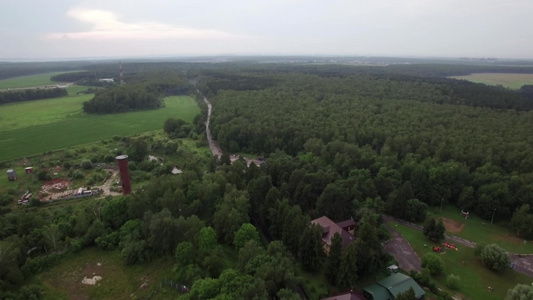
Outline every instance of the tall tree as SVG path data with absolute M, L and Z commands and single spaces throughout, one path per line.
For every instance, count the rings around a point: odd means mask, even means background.
M 347 191 L 335 184 L 328 184 L 320 196 L 317 203 L 317 215 L 324 215 L 335 221 L 340 221 L 348 219 L 353 213 L 353 199 L 351 199 Z
M 257 243 L 259 244 L 260 242 L 259 232 L 257 231 L 256 227 L 249 223 L 244 223 L 235 234 L 235 235 L 233 243 L 236 247 L 238 249 L 242 248 L 248 241 L 253 240 Z
M 339 271 L 341 266 L 342 260 L 342 247 L 343 243 L 342 238 L 339 233 L 335 233 L 331 240 L 331 244 L 327 258 L 326 258 L 324 274 L 330 283 L 335 285 L 338 281 Z
M 424 224 L 423 232 L 426 237 L 435 242 L 438 242 L 444 239 L 445 228 L 441 218 L 437 221 L 433 218 L 428 218 Z
M 378 234 L 377 225 L 368 218 L 364 218 L 356 234 L 356 239 L 353 244 L 356 249 L 357 257 L 357 264 L 358 274 L 362 276 L 375 273 L 383 263 L 382 260 L 383 256 L 383 252 L 380 240 Z
M 356 245 L 353 243 L 343 250 L 342 256 L 342 260 L 340 269 L 338 271 L 339 273 L 337 277 L 337 286 L 342 289 L 351 289 L 355 288 L 355 284 L 358 277 L 357 272 L 358 274 L 357 260 L 358 254 Z
M 250 205 L 247 192 L 238 190 L 228 184 L 228 189 L 221 203 L 216 206 L 216 210 L 213 219 L 214 228 L 219 238 L 229 244 L 233 242 L 235 233 L 243 223 L 249 221 L 249 216 L 248 214 Z
M 324 251 L 321 237 L 323 232 L 323 228 L 317 224 L 310 224 L 304 231 L 301 236 L 299 246 L 299 255 L 300 261 L 303 267 L 306 271 L 315 272 L 319 270 L 322 265 L 324 257 Z

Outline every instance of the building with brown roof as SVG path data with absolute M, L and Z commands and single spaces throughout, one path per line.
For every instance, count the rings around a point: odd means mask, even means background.
M 331 241 L 334 235 L 337 233 L 340 235 L 343 241 L 343 249 L 349 246 L 355 239 L 353 234 L 349 232 L 355 230 L 355 223 L 352 219 L 344 221 L 337 223 L 334 222 L 326 216 L 321 217 L 311 221 L 312 224 L 318 224 L 323 228 L 322 241 L 324 245 L 324 249 L 327 254 L 331 245 Z
M 352 291 L 348 292 L 350 293 L 346 293 L 321 299 L 322 300 L 367 300 L 364 296 L 362 292 Z

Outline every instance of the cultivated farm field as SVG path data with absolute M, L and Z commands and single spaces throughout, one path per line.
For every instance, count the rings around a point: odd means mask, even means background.
M 172 96 L 164 99 L 165 107 L 155 110 L 144 111 L 105 115 L 87 115 L 82 112 L 81 103 L 90 99 L 92 95 L 71 96 L 46 100 L 39 100 L 2 106 L 0 113 L 0 145 L 3 149 L 0 153 L 0 161 L 6 161 L 22 157 L 30 156 L 82 144 L 86 144 L 117 136 L 124 136 L 162 129 L 165 121 L 170 117 L 177 118 L 190 122 L 200 111 L 193 99 L 187 96 Z
M 463 76 L 451 76 L 451 78 L 458 79 L 462 79 L 470 81 L 477 83 L 481 83 L 489 85 L 501 85 L 508 88 L 515 89 L 520 89 L 524 85 L 533 85 L 533 74 L 504 73 L 474 73 L 469 75 Z
M 56 75 L 66 73 L 64 72 L 52 72 L 48 73 L 16 77 L 0 80 L 0 90 L 5 89 L 12 88 L 16 88 L 33 87 L 52 84 L 58 84 L 50 80 L 51 77 Z

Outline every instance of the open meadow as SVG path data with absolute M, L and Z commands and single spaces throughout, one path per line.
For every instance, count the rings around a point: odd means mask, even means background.
M 442 212 L 437 208 L 431 209 L 430 212 L 433 217 L 440 218 L 444 218 L 445 224 L 449 229 L 451 227 L 445 223 L 454 224 L 454 230 L 448 230 L 449 234 L 464 238 L 473 242 L 489 244 L 495 243 L 497 244 L 509 252 L 521 254 L 533 254 L 533 244 L 530 242 L 516 237 L 515 233 L 508 229 L 497 224 L 492 224 L 488 221 L 484 220 L 471 213 L 468 219 L 463 218 L 457 208 L 452 206 L 445 206 Z
M 533 74 L 502 73 L 474 73 L 469 75 L 463 76 L 452 76 L 449 78 L 461 79 L 477 83 L 481 83 L 489 85 L 501 85 L 508 88 L 513 89 L 520 89 L 524 85 L 533 85 Z
M 443 274 L 433 277 L 440 283 L 445 282 L 446 278 L 449 274 L 454 274 L 460 277 L 459 290 L 451 293 L 459 293 L 465 295 L 470 299 L 503 299 L 510 288 L 514 287 L 517 283 L 527 284 L 531 284 L 531 278 L 510 269 L 500 273 L 491 271 L 483 265 L 480 258 L 474 255 L 474 249 L 458 245 L 458 251 L 448 249 L 440 255 L 444 263 L 444 269 Z M 391 224 L 407 239 L 418 255 L 421 259 L 426 254 L 431 252 L 431 248 L 434 244 L 424 236 L 421 232 L 397 223 Z M 488 290 L 489 286 L 493 288 L 493 292 Z
M 165 105 L 162 109 L 106 115 L 87 115 L 82 112 L 81 103 L 90 99 L 93 95 L 70 95 L 65 97 L 43 100 L 30 101 L 22 103 L 4 105 L 0 111 L 0 145 L 3 149 L 0 153 L 0 161 L 5 161 L 69 147 L 98 141 L 116 136 L 124 136 L 162 129 L 165 120 L 171 117 L 178 118 L 191 122 L 200 111 L 193 99 L 187 96 L 173 96 L 164 98 Z
M 56 75 L 66 73 L 64 72 L 51 72 L 47 73 L 31 75 L 16 77 L 0 80 L 0 90 L 5 89 L 9 89 L 30 87 L 34 87 L 52 84 L 58 84 L 50 80 L 51 77 Z
M 128 299 L 135 298 L 144 299 L 148 298 L 155 299 L 165 299 L 169 297 L 176 298 L 180 293 L 161 284 L 166 279 L 171 279 L 173 275 L 172 269 L 174 264 L 171 258 L 166 257 L 152 261 L 148 264 L 131 266 L 125 266 L 123 259 L 119 251 L 106 251 L 96 248 L 89 248 L 74 255 L 70 255 L 58 265 L 32 279 L 44 289 L 44 299 Z M 81 283 L 85 279 L 94 279 L 94 275 L 102 278 L 93 285 Z

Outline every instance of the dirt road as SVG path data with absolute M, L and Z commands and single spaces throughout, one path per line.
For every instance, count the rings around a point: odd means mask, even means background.
M 207 104 L 208 108 L 208 114 L 207 119 L 205 123 L 206 127 L 206 131 L 208 143 L 210 148 L 213 155 L 219 158 L 221 157 L 223 152 L 216 142 L 213 139 L 210 130 L 210 121 L 212 110 L 212 106 L 208 99 L 204 96 L 204 102 Z
M 102 186 L 95 187 L 102 190 L 102 196 L 106 196 L 109 195 L 113 196 L 122 195 L 121 193 L 111 191 L 111 186 L 113 182 L 118 174 L 118 170 L 113 170 L 110 170 L 111 173 L 109 177 Z
M 214 156 L 215 156 L 220 159 L 223 153 L 222 150 L 213 138 L 210 131 L 210 121 L 212 110 L 212 106 L 209 100 L 205 97 L 204 98 L 204 102 L 207 104 L 208 108 L 208 114 L 207 119 L 205 123 L 206 127 L 206 133 L 208 142 L 210 149 Z M 263 162 L 262 160 L 243 157 L 246 162 L 247 166 L 249 166 L 252 162 L 258 165 L 262 164 Z M 232 163 L 237 160 L 238 160 L 239 157 L 231 155 L 230 159 Z

